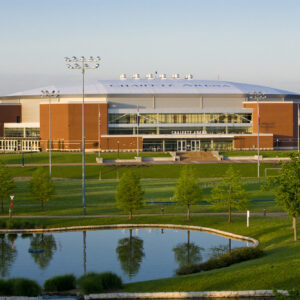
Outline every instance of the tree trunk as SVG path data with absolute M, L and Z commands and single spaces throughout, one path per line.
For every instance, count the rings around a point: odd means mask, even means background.
M 133 219 L 132 218 L 132 210 L 128 211 L 130 212 L 129 216 L 129 220 Z
M 187 209 L 187 219 L 189 222 L 190 218 L 190 207 L 188 204 Z
M 228 223 L 231 223 L 231 205 L 229 205 L 229 212 L 228 219 Z
M 297 229 L 296 218 L 297 217 L 293 216 L 293 222 L 294 236 L 294 241 L 297 241 Z

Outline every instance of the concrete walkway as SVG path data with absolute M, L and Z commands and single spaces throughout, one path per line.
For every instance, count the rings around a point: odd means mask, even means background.
M 126 214 L 104 215 L 102 214 L 100 215 L 46 215 L 28 215 L 20 216 L 22 215 L 13 216 L 13 218 L 49 218 L 47 219 L 56 218 L 63 218 L 67 219 L 80 218 L 120 218 L 125 218 L 129 216 Z M 228 213 L 221 212 L 219 213 L 192 213 L 191 216 L 210 216 L 208 215 L 214 216 L 223 215 L 227 217 Z M 269 212 L 271 213 L 267 213 L 265 217 L 285 217 L 288 215 L 284 212 Z M 136 214 L 132 216 L 135 217 L 147 217 L 162 216 L 162 214 Z M 184 216 L 187 214 L 185 213 L 165 213 L 164 216 L 172 216 L 176 215 L 180 216 Z M 257 216 L 264 217 L 263 213 L 254 212 L 250 214 L 252 215 L 250 216 Z M 246 213 L 232 213 L 232 216 L 246 216 Z M 0 216 L 0 218 L 6 218 L 9 216 Z

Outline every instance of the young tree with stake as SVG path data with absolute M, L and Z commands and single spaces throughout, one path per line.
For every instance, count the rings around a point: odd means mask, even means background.
M 210 201 L 214 206 L 218 207 L 227 208 L 228 210 L 228 223 L 231 223 L 232 208 L 245 209 L 247 205 L 248 201 L 247 194 L 243 187 L 243 183 L 241 181 L 241 177 L 238 171 L 236 171 L 230 166 L 226 172 L 224 177 L 221 183 L 213 187 L 211 194 L 211 198 Z
M 55 186 L 52 181 L 47 171 L 41 168 L 38 168 L 33 174 L 32 178 L 29 182 L 29 185 L 30 195 L 32 199 L 40 201 L 41 205 L 41 210 L 44 210 L 44 202 L 50 201 L 55 192 Z
M 187 208 L 187 220 L 190 220 L 190 209 L 191 205 L 195 204 L 202 199 L 202 190 L 197 179 L 195 174 L 190 166 L 184 166 L 180 174 L 174 193 L 174 201 L 178 203 L 180 205 L 186 206 Z
M 116 201 L 117 207 L 125 211 L 129 212 L 129 219 L 133 219 L 132 218 L 133 211 L 137 210 L 143 206 L 143 196 L 144 192 L 141 187 L 140 180 L 139 176 L 135 172 L 131 171 L 127 171 L 122 174 L 116 193 Z

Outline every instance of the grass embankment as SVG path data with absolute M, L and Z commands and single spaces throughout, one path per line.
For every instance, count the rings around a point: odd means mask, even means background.
M 261 155 L 265 158 L 272 158 L 279 157 L 279 158 L 286 157 L 290 157 L 288 156 L 292 153 L 294 153 L 297 151 L 260 151 L 260 155 Z M 257 155 L 257 151 L 230 151 L 228 152 L 220 152 L 220 155 L 227 156 L 253 156 Z
M 28 185 L 28 181 L 16 181 L 14 215 L 80 215 L 82 212 L 82 188 L 80 179 L 71 181 L 55 181 L 56 192 L 52 200 L 45 203 L 46 211 L 40 211 L 40 203 L 37 201 L 30 200 Z M 141 181 L 145 194 L 144 193 L 145 206 L 136 213 L 140 214 L 153 213 L 159 214 L 163 206 L 165 213 L 185 213 L 185 208 L 174 203 L 172 201 L 176 179 L 149 179 Z M 87 215 L 106 214 L 124 214 L 124 212 L 116 208 L 115 193 L 118 181 L 113 180 L 106 180 L 102 181 L 86 181 L 86 195 Z M 275 205 L 274 196 L 272 191 L 261 191 L 258 183 L 252 182 L 249 178 L 250 182 L 245 187 L 248 192 L 250 201 L 249 208 L 251 211 L 262 212 L 265 207 L 267 212 L 282 211 L 281 208 Z M 212 212 L 221 212 L 225 210 L 215 208 L 208 202 L 211 190 L 215 182 L 220 181 L 216 179 L 201 179 L 200 183 L 203 189 L 203 201 L 197 204 L 192 206 L 191 211 L 195 213 Z M 4 201 L 5 209 L 5 215 L 7 214 L 9 206 L 9 201 Z
M 100 176 L 103 179 L 115 179 L 120 177 L 124 171 L 131 169 L 135 170 L 141 178 L 178 178 L 182 167 L 182 164 L 138 164 L 134 165 L 86 165 L 86 179 L 99 179 Z M 193 164 L 191 165 L 199 178 L 208 178 L 223 177 L 230 164 L 227 163 L 207 163 L 202 164 Z M 52 174 L 53 178 L 63 178 L 80 179 L 82 175 L 82 169 L 80 165 L 74 166 L 52 166 Z M 232 163 L 232 167 L 240 172 L 242 177 L 257 177 L 257 165 L 253 163 Z M 38 167 L 27 167 L 25 164 L 25 167 L 9 167 L 9 170 L 14 177 L 25 177 L 32 176 L 32 174 Z M 263 175 L 265 168 L 275 168 L 279 165 L 275 163 L 262 163 L 260 170 Z M 41 168 L 48 169 L 48 165 Z
M 79 152 L 52 152 L 52 163 L 80 163 L 82 160 L 82 154 Z M 44 152 L 42 153 L 24 153 L 24 164 L 47 164 L 49 161 L 49 153 Z M 120 152 L 119 154 L 115 152 L 109 153 L 101 153 L 101 157 L 108 160 L 121 159 L 133 159 L 137 156 L 137 152 Z M 22 164 L 22 154 L 14 153 L 16 154 L 11 153 L 7 154 L 0 154 L 0 159 L 6 164 Z M 138 156 L 145 157 L 170 157 L 170 153 L 152 152 L 141 152 Z M 86 163 L 96 163 L 96 157 L 99 155 L 96 153 L 86 153 Z
M 178 276 L 170 278 L 158 280 L 125 284 L 124 292 L 149 292 L 172 291 L 198 291 L 221 290 L 242 290 L 265 289 L 288 289 L 300 286 L 300 262 L 299 257 L 300 243 L 292 241 L 293 235 L 291 226 L 292 222 L 291 218 L 285 217 L 251 217 L 250 222 L 250 228 L 246 228 L 246 222 L 245 217 L 233 216 L 233 224 L 227 224 L 227 216 L 193 216 L 190 222 L 185 221 L 183 216 L 168 216 L 147 217 L 136 217 L 130 221 L 126 218 L 111 218 L 97 219 L 93 218 L 73 219 L 37 219 L 31 220 L 40 226 L 51 227 L 82 225 L 125 224 L 138 224 L 142 223 L 147 224 L 181 224 L 194 225 L 214 228 L 248 236 L 258 239 L 260 242 L 260 247 L 265 251 L 266 255 L 260 258 L 236 264 L 228 267 L 185 276 Z

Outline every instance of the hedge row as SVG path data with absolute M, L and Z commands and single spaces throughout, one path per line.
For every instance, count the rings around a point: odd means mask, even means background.
M 216 258 L 212 258 L 205 262 L 200 264 L 193 264 L 181 267 L 176 270 L 176 275 L 185 275 L 215 269 L 226 267 L 236 263 L 256 258 L 263 256 L 264 252 L 258 248 L 246 247 L 243 248 L 239 248 L 234 250 L 230 253 L 224 254 Z
M 41 228 L 41 227 L 36 225 L 34 222 L 26 220 L 10 219 L 6 220 L 0 219 L 0 229 L 28 229 L 37 228 Z
M 13 279 L 4 280 L 0 279 L 0 296 L 29 296 L 33 297 L 37 296 L 41 294 L 41 288 L 38 283 L 32 280 L 24 278 L 11 278 Z

